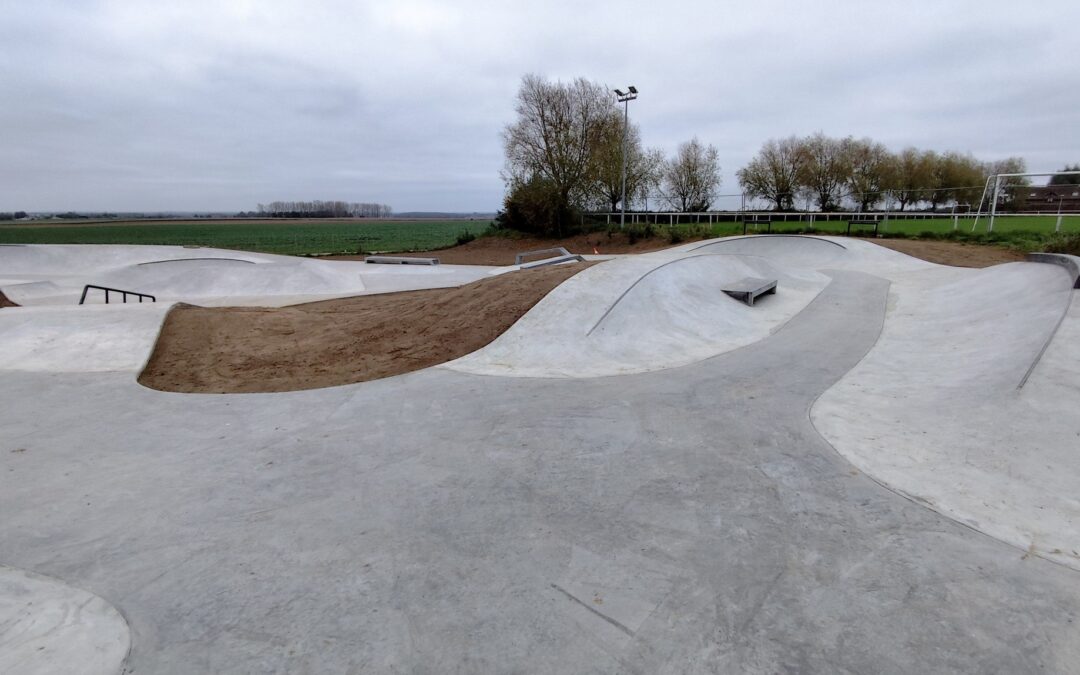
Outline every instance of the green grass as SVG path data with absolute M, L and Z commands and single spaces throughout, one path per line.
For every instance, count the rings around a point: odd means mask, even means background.
M 931 233 L 938 235 L 950 235 L 954 230 L 954 221 L 950 218 L 905 219 L 891 217 L 880 226 L 879 231 L 886 235 L 904 236 Z M 995 220 L 994 233 L 1012 233 L 1023 232 L 1035 235 L 1052 235 L 1055 227 L 1057 216 L 1019 216 L 1015 217 L 1000 217 Z M 772 222 L 772 232 L 805 232 L 813 230 L 825 234 L 842 234 L 847 232 L 848 219 L 822 220 L 819 215 L 812 224 L 806 219 L 785 221 L 777 219 Z M 722 222 L 713 224 L 713 232 L 719 236 L 742 233 L 742 223 Z M 1061 229 L 1063 233 L 1080 232 L 1080 216 L 1063 216 Z M 956 232 L 971 233 L 974 218 L 958 218 Z M 975 234 L 986 234 L 988 218 L 980 218 Z M 854 225 L 852 232 L 870 233 L 872 227 Z M 752 223 L 747 232 L 755 231 Z
M 272 253 L 301 255 L 370 252 L 425 251 L 453 245 L 464 232 L 481 235 L 488 227 L 490 221 L 368 221 L 346 220 L 275 220 L 253 221 L 225 220 L 199 220 L 195 221 L 106 222 L 98 223 L 47 223 L 0 225 L 0 244 L 118 244 L 202 246 Z

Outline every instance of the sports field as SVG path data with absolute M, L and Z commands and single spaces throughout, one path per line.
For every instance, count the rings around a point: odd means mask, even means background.
M 310 254 L 429 250 L 453 245 L 461 233 L 468 232 L 478 235 L 490 226 L 488 220 L 408 221 L 313 220 L 186 220 L 91 222 L 41 222 L 0 225 L 0 244 L 121 244 L 201 246 L 283 254 Z

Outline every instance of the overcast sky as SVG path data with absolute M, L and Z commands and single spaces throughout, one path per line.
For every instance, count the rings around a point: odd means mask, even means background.
M 533 72 L 564 81 L 580 75 L 615 87 L 633 84 L 642 92 L 629 111 L 646 144 L 669 151 L 694 135 L 719 149 L 724 178 L 722 193 L 739 192 L 734 174 L 768 138 L 815 132 L 872 137 L 897 150 L 905 146 L 971 152 L 983 160 L 1022 155 L 1031 170 L 1054 170 L 1080 159 L 1080 70 L 1075 59 L 1080 41 L 1080 1 L 897 1 L 594 2 L 279 0 L 0 0 L 0 210 L 245 210 L 275 199 L 333 199 L 386 202 L 397 210 L 494 211 L 503 195 L 501 129 L 513 119 L 514 97 L 522 74 Z

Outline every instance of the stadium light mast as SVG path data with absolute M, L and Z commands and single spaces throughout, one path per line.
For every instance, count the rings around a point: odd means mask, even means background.
M 624 123 L 622 149 L 622 166 L 620 206 L 621 210 L 620 223 L 620 229 L 625 229 L 626 193 L 626 163 L 628 131 L 628 102 L 637 98 L 638 92 L 635 86 L 631 85 L 625 93 L 618 89 L 614 89 L 618 102 L 624 103 Z

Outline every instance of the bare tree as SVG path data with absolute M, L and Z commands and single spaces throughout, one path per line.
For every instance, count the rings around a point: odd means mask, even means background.
M 884 188 L 893 183 L 891 155 L 885 146 L 868 138 L 848 141 L 847 148 L 848 161 L 850 170 L 847 182 L 851 197 L 859 205 L 860 211 L 867 211 L 881 200 Z
M 548 184 L 558 200 L 559 230 L 568 218 L 570 207 L 582 203 L 590 190 L 589 177 L 593 152 L 601 132 L 614 110 L 614 101 L 604 86 L 579 78 L 570 83 L 550 82 L 539 76 L 530 74 L 523 78 L 517 97 L 516 110 L 517 120 L 503 130 L 506 164 L 505 177 L 511 187 L 539 179 Z
M 615 109 L 600 127 L 593 150 L 590 173 L 591 191 L 593 199 L 598 205 L 613 212 L 618 209 L 623 190 L 623 136 L 624 120 L 622 114 Z M 640 131 L 637 125 L 631 123 L 627 130 L 626 144 L 625 189 L 628 203 L 648 192 L 650 182 L 655 182 L 655 173 L 658 167 L 656 151 L 643 149 L 640 138 Z
M 705 146 L 696 137 L 678 146 L 676 156 L 664 163 L 663 172 L 662 191 L 672 208 L 685 212 L 696 212 L 709 210 L 721 182 L 720 169 L 717 149 L 711 145 Z
M 917 203 L 927 197 L 927 191 L 935 186 L 933 173 L 936 162 L 936 154 L 931 151 L 921 152 L 913 147 L 908 147 L 895 156 L 893 162 L 894 182 L 891 190 L 898 202 L 901 212 L 907 205 Z
M 772 202 L 776 211 L 794 209 L 794 199 L 799 185 L 798 176 L 803 160 L 799 139 L 793 136 L 786 139 L 767 141 L 748 165 L 737 172 L 739 182 L 745 194 L 752 197 L 758 197 Z
M 821 131 L 800 141 L 800 150 L 803 157 L 797 176 L 801 189 L 817 201 L 819 211 L 836 211 L 843 195 L 845 186 L 849 181 L 851 173 L 850 160 L 848 149 L 852 139 L 836 139 L 825 136 Z

